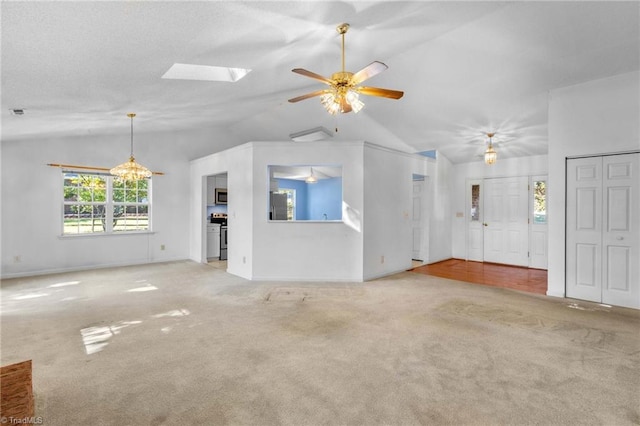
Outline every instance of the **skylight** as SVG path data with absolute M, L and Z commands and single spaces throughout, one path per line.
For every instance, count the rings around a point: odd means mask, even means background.
M 250 69 L 209 66 L 202 65 L 182 64 L 176 63 L 161 77 L 165 79 L 198 80 L 199 81 L 212 81 L 235 82 L 241 79 L 251 71 Z

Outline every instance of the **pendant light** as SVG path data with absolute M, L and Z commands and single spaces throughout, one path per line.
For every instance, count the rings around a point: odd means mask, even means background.
M 308 184 L 314 184 L 318 182 L 318 181 L 313 172 L 313 168 L 311 166 L 310 171 L 310 176 L 305 179 L 305 182 Z
M 494 133 L 486 133 L 489 138 L 489 142 L 488 147 L 484 154 L 484 160 L 487 165 L 491 165 L 495 163 L 497 159 L 497 154 L 492 145 L 492 137 L 496 134 Z
M 128 113 L 127 115 L 131 120 L 131 149 L 129 161 L 121 164 L 111 169 L 110 173 L 122 181 L 135 181 L 149 178 L 153 174 L 150 170 L 140 164 L 135 162 L 133 151 L 133 118 L 137 115 L 134 113 Z

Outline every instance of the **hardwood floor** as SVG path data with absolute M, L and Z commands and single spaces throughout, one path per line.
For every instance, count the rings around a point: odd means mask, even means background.
M 546 294 L 547 288 L 547 271 L 543 270 L 497 264 L 467 261 L 458 259 L 450 259 L 445 261 L 413 268 L 409 271 L 472 283 L 512 289 L 539 294 Z

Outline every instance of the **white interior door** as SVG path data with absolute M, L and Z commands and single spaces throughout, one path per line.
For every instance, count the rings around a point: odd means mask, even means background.
M 567 160 L 567 200 L 566 293 L 568 297 L 640 309 L 640 276 L 639 272 L 640 254 L 639 200 L 640 196 L 639 154 L 628 154 Z
M 412 260 L 424 260 L 421 249 L 423 245 L 423 231 L 422 198 L 424 183 L 424 180 L 413 180 L 413 199 L 412 222 L 413 237 L 412 240 Z
M 413 188 L 413 200 L 412 223 L 413 236 L 412 241 L 412 259 L 427 262 L 429 261 L 429 211 L 428 207 L 429 197 L 429 176 L 414 175 Z
M 482 199 L 483 189 L 481 180 L 473 180 L 467 182 L 467 192 L 466 196 L 467 202 L 467 210 L 469 214 L 467 222 L 467 260 L 483 262 L 484 258 L 484 244 L 483 235 L 484 231 L 482 210 L 483 206 Z
M 484 247 L 484 260 L 490 262 L 522 266 L 528 266 L 528 217 L 528 176 L 493 179 L 485 179 L 484 184 Z
M 601 269 L 602 261 L 601 255 L 602 227 L 602 157 L 591 157 L 589 158 L 573 159 L 567 160 L 567 184 L 566 251 L 566 291 L 567 297 L 600 302 L 602 295 Z
M 602 256 L 603 260 L 602 277 L 602 303 L 635 308 L 640 308 L 640 251 L 639 247 L 640 239 L 639 213 L 640 201 L 640 182 L 639 163 L 640 154 L 628 154 L 603 157 L 603 199 Z

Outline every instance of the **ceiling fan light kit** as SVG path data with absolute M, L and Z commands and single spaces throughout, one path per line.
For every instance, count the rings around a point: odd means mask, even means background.
M 492 139 L 494 135 L 495 137 L 495 133 L 486 133 L 489 138 L 489 143 L 487 149 L 484 154 L 484 160 L 487 165 L 491 165 L 495 163 L 497 159 L 497 153 L 494 149 L 492 143 Z
M 359 84 L 383 71 L 388 68 L 383 62 L 375 61 L 356 73 L 345 71 L 345 35 L 349 28 L 349 24 L 344 23 L 337 26 L 336 30 L 342 36 L 342 71 L 334 73 L 330 79 L 299 67 L 291 71 L 319 81 L 331 86 L 327 89 L 319 90 L 288 100 L 293 103 L 320 95 L 320 101 L 324 108 L 331 114 L 354 112 L 358 113 L 365 106 L 364 102 L 360 99 L 360 95 L 365 95 L 390 98 L 391 99 L 399 99 L 405 94 L 401 91 L 380 88 L 359 86 Z

